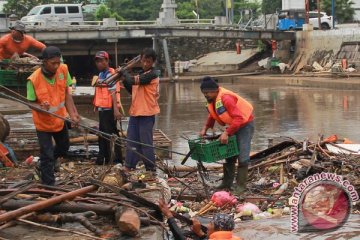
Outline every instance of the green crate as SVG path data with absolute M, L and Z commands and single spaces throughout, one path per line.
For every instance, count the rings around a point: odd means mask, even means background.
M 16 70 L 0 70 L 0 84 L 6 86 L 13 87 L 17 87 L 21 86 L 22 87 L 26 86 L 26 80 L 31 74 L 31 72 L 19 72 Z
M 271 59 L 271 63 L 270 61 L 271 67 L 277 67 L 279 65 L 280 61 L 281 60 L 275 59 Z
M 191 149 L 195 148 L 190 156 L 194 160 L 199 160 L 203 162 L 207 162 L 209 163 L 214 162 L 238 155 L 239 153 L 238 146 L 236 140 L 236 136 L 230 136 L 227 144 L 222 144 L 217 140 L 205 143 L 203 139 L 199 138 L 200 139 L 188 140 L 189 148 Z

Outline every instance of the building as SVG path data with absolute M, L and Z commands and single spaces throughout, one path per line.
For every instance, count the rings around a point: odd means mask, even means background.
M 351 1 L 355 4 L 353 4 L 353 8 L 355 9 L 354 21 L 355 21 L 359 22 L 360 20 L 360 0 L 353 0 Z
M 305 0 L 282 0 L 282 10 L 297 9 L 305 9 Z

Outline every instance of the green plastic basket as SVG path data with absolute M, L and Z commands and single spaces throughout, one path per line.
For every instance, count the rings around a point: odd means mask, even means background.
M 191 140 L 188 141 L 189 147 L 191 149 L 195 148 L 192 153 L 191 156 L 192 159 L 210 163 L 225 159 L 234 156 L 239 155 L 238 147 L 235 136 L 230 136 L 227 144 L 222 144 L 217 140 L 205 143 L 202 138 Z
M 31 72 L 19 72 L 15 70 L 0 70 L 0 83 L 1 85 L 13 87 L 18 86 L 25 87 L 26 85 L 26 80 L 31 74 Z

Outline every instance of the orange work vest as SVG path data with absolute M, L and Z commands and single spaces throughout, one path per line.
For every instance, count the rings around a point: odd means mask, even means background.
M 158 104 L 159 92 L 159 83 L 160 81 L 158 77 L 153 79 L 150 84 L 144 85 L 132 85 L 132 103 L 129 112 L 130 116 L 151 116 L 160 113 L 160 109 Z M 139 78 L 138 74 L 135 78 L 135 82 L 138 82 Z
M 67 79 L 68 69 L 65 64 L 61 64 L 57 70 L 55 74 L 55 80 L 54 84 L 48 83 L 41 71 L 41 67 L 31 74 L 31 76 L 27 79 L 32 82 L 36 96 L 37 100 L 35 101 L 39 104 L 46 101 L 49 103 L 50 107 L 49 111 L 62 117 L 67 117 L 67 112 L 65 106 L 65 97 L 67 89 Z M 51 132 L 58 132 L 62 130 L 64 125 L 64 121 L 60 119 L 50 115 L 46 113 L 39 112 L 32 110 L 33 119 L 36 129 L 40 131 Z
M 94 97 L 93 104 L 95 107 L 108 108 L 112 108 L 113 106 L 113 102 L 112 98 L 111 93 L 108 89 L 108 85 L 105 84 L 96 84 Z M 120 91 L 121 87 L 120 86 L 120 82 L 116 82 L 116 91 L 117 107 L 118 107 L 122 109 L 122 106 L 120 100 Z M 113 74 L 116 71 L 112 68 L 109 68 L 109 73 Z M 97 83 L 98 83 L 99 79 L 99 77 L 96 82 Z
M 213 233 L 209 236 L 209 240 L 241 240 L 241 238 L 239 237 L 233 236 L 233 233 L 230 231 L 218 231 Z
M 215 109 L 214 107 L 214 103 L 209 103 L 207 106 L 209 112 L 212 118 L 216 120 L 222 126 L 231 124 L 233 120 L 230 115 L 229 115 L 222 102 L 222 96 L 225 95 L 229 95 L 233 96 L 237 98 L 237 104 L 236 104 L 241 113 L 244 120 L 241 124 L 242 125 L 246 124 L 250 119 L 252 116 L 253 110 L 253 106 L 247 101 L 243 98 L 231 91 L 224 88 L 220 87 L 219 92 L 215 101 Z

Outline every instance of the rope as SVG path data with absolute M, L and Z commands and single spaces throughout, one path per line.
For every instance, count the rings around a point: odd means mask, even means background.
M 104 138 L 110 141 L 111 137 L 111 134 L 108 134 L 101 131 L 84 125 L 79 123 L 76 123 L 72 120 L 71 119 L 60 116 L 54 113 L 49 112 L 39 107 L 38 106 L 37 104 L 33 104 L 8 95 L 0 91 L 0 95 L 7 98 L 23 104 L 27 106 L 36 111 L 49 114 L 50 115 L 60 119 L 64 121 L 69 121 L 70 123 L 77 124 L 78 126 L 88 130 L 95 133 Z M 159 150 L 161 150 L 169 152 L 183 156 L 186 156 L 186 154 L 175 151 L 174 151 L 167 149 L 158 147 L 140 142 L 132 140 L 126 138 L 118 137 L 119 140 L 122 140 L 128 142 L 134 143 L 139 145 L 153 148 Z M 1 85 L 0 86 L 0 87 L 9 90 L 13 93 L 13 91 Z M 15 94 L 20 95 L 23 99 L 24 97 L 23 96 L 19 94 L 14 92 Z

